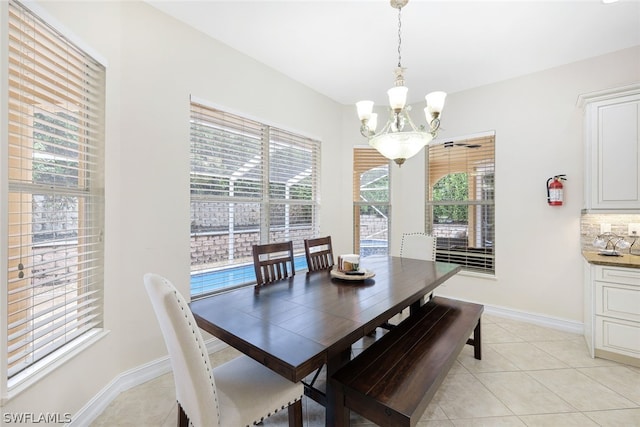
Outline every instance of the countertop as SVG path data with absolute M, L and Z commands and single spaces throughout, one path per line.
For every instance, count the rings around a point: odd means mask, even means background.
M 588 251 L 583 251 L 582 253 L 584 257 L 588 262 L 592 264 L 613 266 L 631 268 L 635 268 L 640 269 L 640 255 L 636 255 L 624 254 L 621 256 L 608 256 L 600 255 L 596 252 Z

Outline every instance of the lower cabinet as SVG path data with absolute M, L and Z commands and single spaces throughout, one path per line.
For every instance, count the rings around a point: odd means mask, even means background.
M 585 336 L 590 347 L 593 346 L 592 355 L 603 358 L 640 366 L 640 269 L 614 267 L 598 265 L 590 265 L 590 277 L 584 277 L 590 282 L 591 294 L 593 313 L 590 325 L 586 326 L 588 319 L 585 318 Z M 587 301 L 590 297 L 586 295 L 585 308 L 587 307 Z

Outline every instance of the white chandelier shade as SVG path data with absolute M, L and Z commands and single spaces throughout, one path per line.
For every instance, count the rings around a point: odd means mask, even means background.
M 447 93 L 440 91 L 432 92 L 425 96 L 426 104 L 424 111 L 428 127 L 422 126 L 416 127 L 407 112 L 412 108 L 406 105 L 408 89 L 404 84 L 404 69 L 401 65 L 401 8 L 407 4 L 409 0 L 390 0 L 391 6 L 398 9 L 398 67 L 394 68 L 395 84 L 388 92 L 390 116 L 387 122 L 380 132 L 376 134 L 377 120 L 377 114 L 373 113 L 374 103 L 367 100 L 356 103 L 357 112 L 361 124 L 360 133 L 369 139 L 369 144 L 380 152 L 385 157 L 393 160 L 399 165 L 415 155 L 436 136 L 440 125 L 440 116 L 443 109 Z
M 369 144 L 387 158 L 395 161 L 399 164 L 404 163 L 403 159 L 407 159 L 412 157 L 422 150 L 433 138 L 429 133 L 423 132 L 398 132 L 380 135 L 373 137 L 369 140 Z

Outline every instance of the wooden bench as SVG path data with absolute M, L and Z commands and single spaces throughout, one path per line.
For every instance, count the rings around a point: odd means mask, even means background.
M 336 427 L 349 425 L 349 409 L 381 426 L 415 426 L 465 344 L 474 345 L 474 358 L 481 359 L 480 320 L 484 307 L 480 305 L 435 296 L 427 303 L 334 374 L 331 379 L 336 391 Z

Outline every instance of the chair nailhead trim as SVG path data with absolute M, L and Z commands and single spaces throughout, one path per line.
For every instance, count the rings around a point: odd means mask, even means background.
M 289 401 L 287 405 L 283 405 L 278 409 L 274 409 L 273 413 L 269 413 L 265 416 L 262 417 L 258 420 L 253 421 L 253 425 L 258 425 L 263 422 L 266 418 L 270 417 L 270 416 L 279 412 L 279 410 L 283 410 L 287 408 L 293 404 L 294 403 L 302 399 L 304 395 L 300 395 L 299 397 L 294 399 L 293 401 Z M 250 427 L 248 424 L 246 427 Z
M 217 397 L 217 391 L 214 382 L 214 380 L 210 366 L 208 355 L 203 349 L 202 341 L 199 338 L 196 331 L 193 327 L 193 325 L 189 318 L 188 313 L 184 310 L 190 310 L 185 304 L 179 296 L 178 292 L 174 290 L 174 294 L 181 310 L 182 310 L 186 319 L 188 323 L 191 328 L 192 332 L 200 350 L 201 350 L 202 360 L 209 375 L 210 384 L 212 388 L 216 411 L 218 420 L 220 420 L 220 412 L 219 403 Z M 191 420 L 189 420 L 189 425 L 193 426 Z

